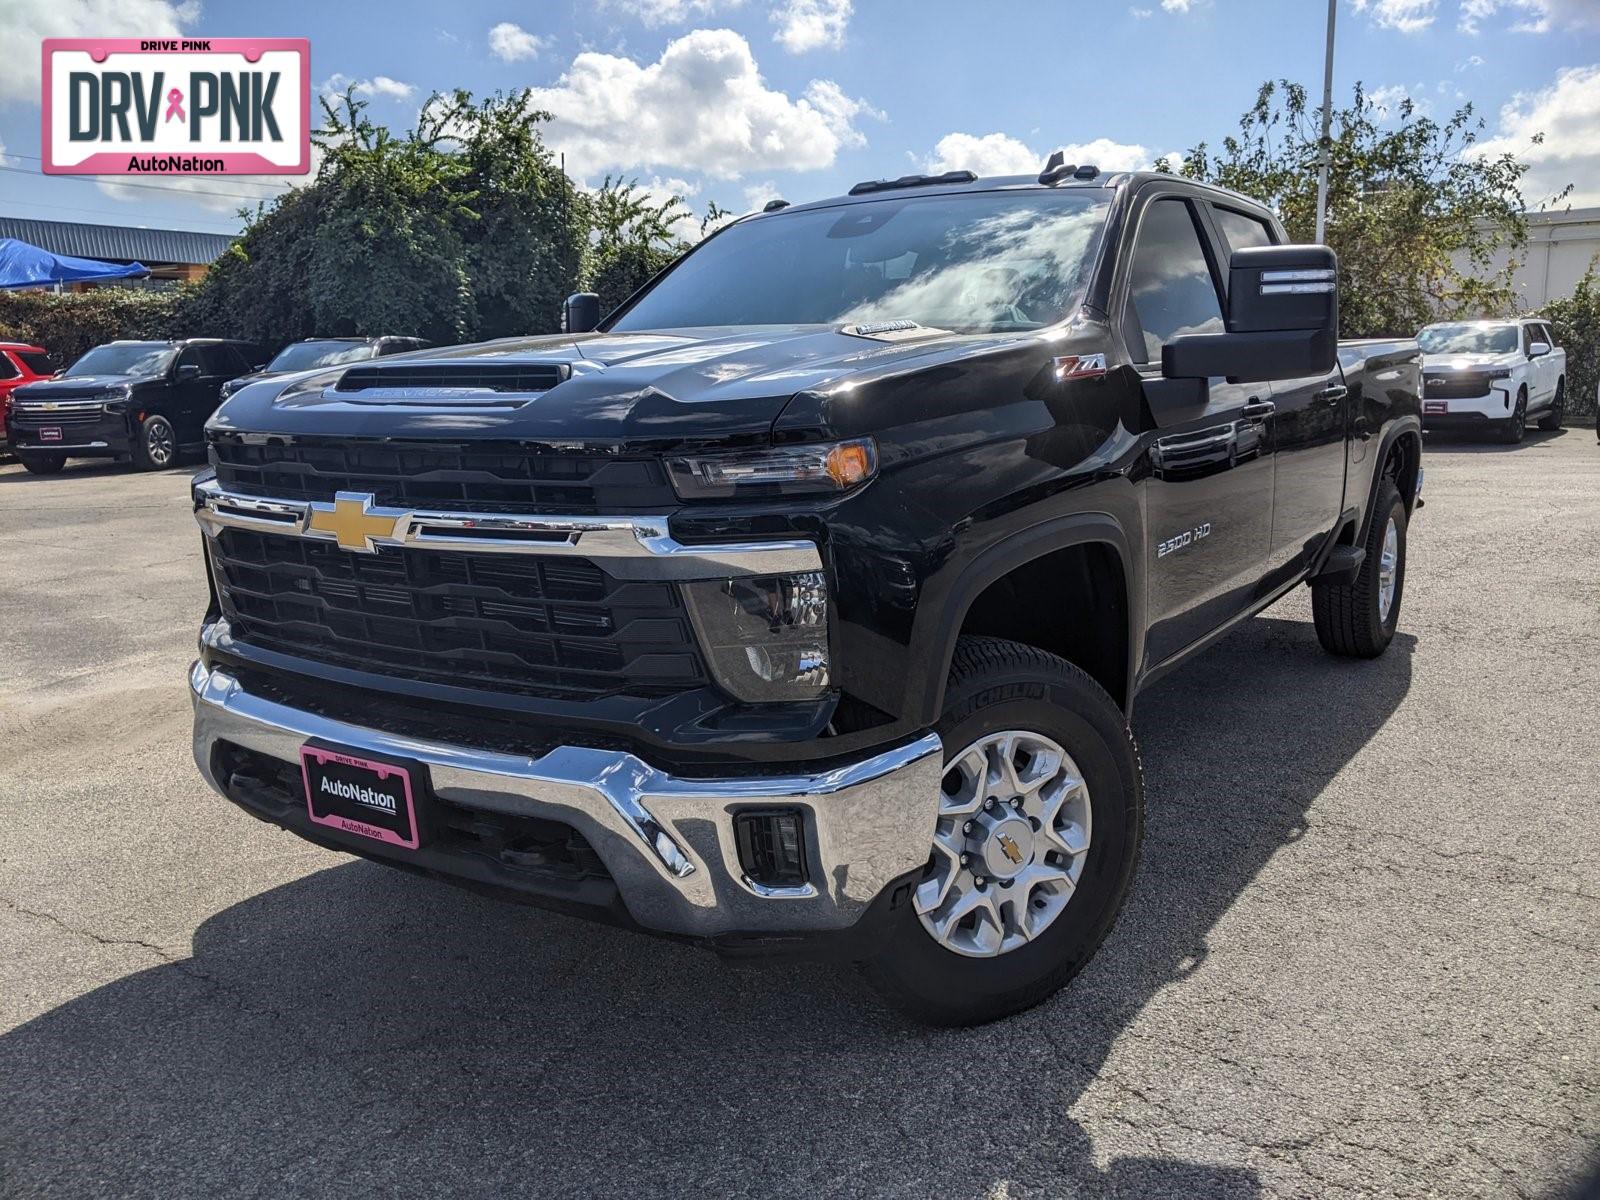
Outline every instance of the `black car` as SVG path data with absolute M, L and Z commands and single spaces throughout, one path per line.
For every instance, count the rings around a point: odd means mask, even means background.
M 127 458 L 140 470 L 162 469 L 173 464 L 182 450 L 202 446 L 204 424 L 220 403 L 222 383 L 260 365 L 266 356 L 252 343 L 214 339 L 191 339 L 176 341 L 116 341 L 91 349 L 55 378 L 17 388 L 6 425 L 13 451 L 27 470 L 38 475 L 59 473 L 69 457 Z
M 263 369 L 228 381 L 222 388 L 223 399 L 250 383 L 294 372 L 342 365 L 427 348 L 431 343 L 418 337 L 386 335 L 366 338 L 356 337 L 310 338 L 285 346 Z
M 1163 173 L 1103 173 L 1055 160 L 1038 175 L 980 181 L 967 172 L 859 183 L 849 195 L 752 215 L 712 234 L 603 320 L 592 293 L 569 299 L 564 334 L 459 346 L 262 384 L 232 398 L 206 426 L 212 469 L 192 484 L 213 589 L 191 678 L 199 769 L 230 802 L 319 844 L 520 900 L 698 941 L 727 954 L 829 953 L 862 961 L 885 994 L 924 1020 L 981 1022 L 1039 1003 L 1087 963 L 1129 896 L 1144 822 L 1144 792 L 1129 718 L 1140 690 L 1304 583 L 1318 639 L 1340 657 L 1376 658 L 1394 639 L 1404 596 L 1408 528 L 1423 479 L 1417 343 L 1337 340 L 1337 263 L 1328 247 L 1292 245 L 1274 213 L 1247 197 Z M 1255 737 L 1329 736 L 1299 713 L 1262 709 Z M 1181 741 L 1237 717 L 1197 705 Z M 1337 678 L 1353 695 L 1385 677 L 1351 668 Z

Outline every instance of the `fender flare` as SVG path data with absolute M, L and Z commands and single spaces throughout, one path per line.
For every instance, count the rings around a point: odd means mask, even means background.
M 1125 695 L 1113 698 L 1128 711 L 1136 687 L 1138 659 L 1143 644 L 1133 632 L 1142 628 L 1143 606 L 1142 570 L 1123 525 L 1109 512 L 1087 512 L 1052 518 L 1011 535 L 981 551 L 957 576 L 925 631 L 912 639 L 916 658 L 927 665 L 919 672 L 912 672 L 912 690 L 908 698 L 921 723 L 933 725 L 942 710 L 949 669 L 962 626 L 973 603 L 992 584 L 1018 568 L 1054 552 L 1080 545 L 1097 544 L 1109 546 L 1120 562 L 1125 590 L 1127 655 Z M 926 611 L 924 598 L 918 613 Z
M 1415 442 L 1419 470 L 1421 466 L 1422 442 L 1422 424 L 1419 417 L 1408 415 L 1398 419 L 1385 431 L 1373 460 L 1373 472 L 1354 545 L 1364 546 L 1369 533 L 1379 487 L 1382 481 L 1384 467 L 1395 445 L 1403 438 L 1409 437 Z M 1412 509 L 1412 497 L 1404 497 L 1408 513 Z

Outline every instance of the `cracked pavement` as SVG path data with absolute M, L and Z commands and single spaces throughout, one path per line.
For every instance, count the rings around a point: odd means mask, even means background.
M 1134 719 L 1148 776 L 1149 832 L 1131 904 L 1100 954 L 1070 990 L 1025 1016 L 974 1031 L 926 1031 L 883 1009 L 852 971 L 822 964 L 728 965 L 701 951 L 480 898 L 312 847 L 250 819 L 205 790 L 189 759 L 186 672 L 204 599 L 198 535 L 186 508 L 186 470 L 144 476 L 82 464 L 51 480 L 0 465 L 0 1166 L 4 1196 L 640 1195 L 899 1196 L 1561 1196 L 1578 1186 L 1600 1142 L 1600 816 L 1600 683 L 1600 453 L 1586 430 L 1506 446 L 1429 442 L 1425 509 L 1415 523 L 1400 636 L 1384 660 L 1341 663 L 1319 651 L 1302 589 L 1142 696 Z

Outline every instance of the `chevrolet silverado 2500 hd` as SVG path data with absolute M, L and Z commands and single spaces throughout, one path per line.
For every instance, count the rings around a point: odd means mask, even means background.
M 1336 342 L 1335 261 L 1326 247 L 1287 245 L 1279 221 L 1251 199 L 1162 174 L 1115 174 L 1054 164 L 1037 178 L 915 177 L 857 185 L 847 197 L 767 210 L 715 233 L 600 322 L 591 295 L 568 300 L 565 333 L 423 352 L 244 386 L 208 423 L 211 468 L 192 488 L 213 590 L 191 679 L 199 769 L 234 804 L 316 843 L 490 892 L 705 943 L 728 953 L 825 952 L 860 961 L 885 994 L 925 1021 L 970 1024 L 1022 1009 L 1064 985 L 1104 939 L 1130 888 L 1143 827 L 1142 780 L 1127 719 L 1138 690 L 1301 583 L 1311 584 L 1317 635 L 1335 655 L 1377 656 L 1393 637 L 1404 591 L 1407 524 L 1422 481 L 1416 344 Z

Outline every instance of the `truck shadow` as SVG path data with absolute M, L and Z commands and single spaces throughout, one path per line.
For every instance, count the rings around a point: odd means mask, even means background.
M 1414 640 L 1403 634 L 1383 660 L 1357 664 L 1324 657 L 1305 621 L 1256 619 L 1139 701 L 1151 818 L 1131 906 L 1098 957 L 1068 992 L 1018 1019 L 971 1031 L 926 1031 L 880 1008 L 852 971 L 817 963 L 735 968 L 690 948 L 492 902 L 354 861 L 251 897 L 204 922 L 191 953 L 85 993 L 0 1039 L 0 1177 L 21 1194 L 159 1195 L 420 1193 L 885 1195 L 1098 1194 L 1250 1197 L 1262 1192 L 1256 1171 L 1159 1153 L 1162 1142 L 1200 1143 L 1215 1114 L 1156 1108 L 1144 1075 L 1125 1082 L 1105 1063 L 1119 1037 L 1155 996 L 1204 970 L 1210 931 L 1276 852 L 1302 835 L 1315 799 L 1404 700 Z M 1148 1156 L 1105 1158 L 1071 1110 L 1095 1082 L 1120 1108 L 1124 1142 L 1152 1147 Z M 1205 1061 L 1166 1067 L 1204 1073 Z
M 1560 440 L 1575 431 L 1569 425 L 1553 431 L 1544 431 L 1531 424 L 1523 441 L 1519 443 L 1502 443 L 1488 435 L 1456 430 L 1430 430 L 1425 433 L 1425 449 L 1446 450 L 1452 453 L 1481 453 L 1486 454 L 1513 453 Z

